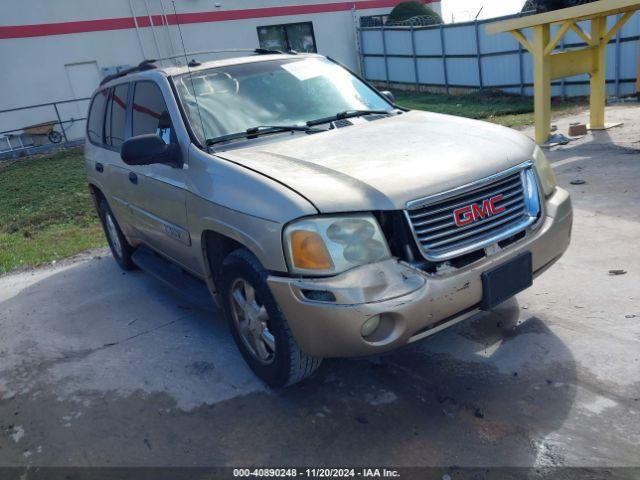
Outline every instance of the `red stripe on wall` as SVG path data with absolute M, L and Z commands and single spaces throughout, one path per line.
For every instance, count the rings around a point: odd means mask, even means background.
M 178 24 L 188 24 L 271 17 L 293 15 L 323 13 L 347 11 L 355 7 L 357 10 L 392 7 L 397 4 L 400 0 L 362 0 L 356 1 L 319 4 L 297 5 L 239 10 L 215 11 L 174 14 L 167 15 L 167 22 L 172 25 Z M 22 38 L 69 34 L 135 28 L 137 20 L 138 27 L 148 27 L 152 24 L 158 26 L 165 24 L 164 18 L 160 15 L 154 15 L 150 18 L 146 16 L 117 18 L 41 24 L 9 26 L 0 26 L 0 39 Z M 436 3 L 440 0 L 422 0 L 426 3 Z

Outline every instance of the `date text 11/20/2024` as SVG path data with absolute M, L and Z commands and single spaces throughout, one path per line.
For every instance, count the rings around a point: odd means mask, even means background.
M 247 468 L 233 469 L 233 476 L 238 478 L 247 477 L 285 477 L 293 478 L 297 477 L 312 478 L 397 478 L 401 476 L 397 470 L 384 468 L 282 468 L 257 468 L 253 469 Z

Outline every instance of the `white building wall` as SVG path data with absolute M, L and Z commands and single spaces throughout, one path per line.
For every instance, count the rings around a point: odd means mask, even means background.
M 0 110 L 85 97 L 97 84 L 105 68 L 137 64 L 145 58 L 155 58 L 183 52 L 183 46 L 188 51 L 195 51 L 230 48 L 256 48 L 259 44 L 257 30 L 259 26 L 312 21 L 318 52 L 332 57 L 358 71 L 355 25 L 359 16 L 389 13 L 393 3 L 388 0 L 358 0 L 351 2 L 316 0 L 220 0 L 108 0 L 22 0 L 4 7 L 0 24 Z M 55 113 L 51 107 L 0 115 L 0 131 L 56 119 Z M 60 116 L 64 119 L 84 117 L 87 109 L 87 101 L 59 105 Z M 214 21 L 176 25 L 161 25 L 163 13 L 171 19 L 174 12 L 174 5 L 179 18 L 196 22 L 204 18 L 214 18 Z M 283 8 L 307 9 L 310 13 L 280 15 L 290 10 L 263 10 Z M 69 136 L 82 136 L 83 122 L 76 122 Z M 225 11 L 237 17 L 239 10 L 245 17 L 261 17 L 224 20 Z M 134 15 L 141 28 L 100 29 L 131 25 Z M 75 29 L 90 29 L 98 31 L 57 34 Z M 157 26 L 149 27 L 149 15 Z M 439 11 L 439 2 L 430 5 Z M 381 8 L 367 8 L 386 4 Z

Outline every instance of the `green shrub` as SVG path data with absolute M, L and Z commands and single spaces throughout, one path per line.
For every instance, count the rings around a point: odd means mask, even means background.
M 417 1 L 406 1 L 396 5 L 388 17 L 387 24 L 401 24 L 417 17 L 419 17 L 421 25 L 439 24 L 443 22 L 440 15 L 427 6 Z

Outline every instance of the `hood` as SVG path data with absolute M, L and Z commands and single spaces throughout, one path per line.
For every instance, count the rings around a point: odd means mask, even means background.
M 288 186 L 310 201 L 323 213 L 353 211 L 404 209 L 408 201 L 449 190 L 496 173 L 532 158 L 534 144 L 530 139 L 511 129 L 493 124 L 454 116 L 417 111 L 412 111 L 403 114 L 311 135 L 297 135 L 288 140 L 263 142 L 258 145 L 217 152 L 216 155 L 266 175 Z

